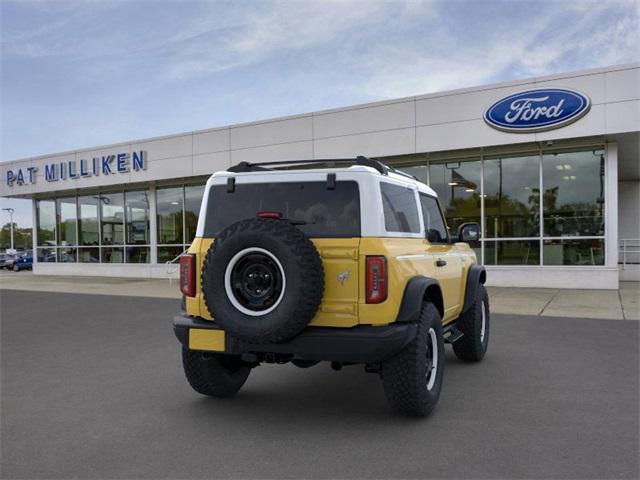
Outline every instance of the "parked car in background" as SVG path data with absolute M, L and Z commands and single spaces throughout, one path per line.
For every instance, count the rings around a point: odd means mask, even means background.
M 12 265 L 14 257 L 12 254 L 0 253 L 0 269 L 1 269 L 7 268 L 7 263 L 9 263 Z
M 7 264 L 7 268 L 10 268 L 15 272 L 17 272 L 21 270 L 25 270 L 32 269 L 33 265 L 33 257 L 32 252 L 24 252 L 16 257 L 12 262 L 10 267 Z

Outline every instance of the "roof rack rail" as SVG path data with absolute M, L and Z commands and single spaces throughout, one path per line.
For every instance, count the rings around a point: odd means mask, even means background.
M 396 174 L 402 176 L 413 179 L 414 180 L 419 180 L 416 176 L 404 171 L 393 168 L 394 167 L 387 166 L 391 172 Z
M 349 163 L 357 165 L 367 166 L 373 168 L 385 176 L 391 171 L 396 171 L 381 162 L 362 156 L 358 156 L 355 158 L 319 159 L 303 160 L 289 160 L 258 163 L 241 162 L 227 169 L 227 171 L 236 173 L 258 171 L 266 171 L 271 169 L 265 167 L 276 166 L 304 165 L 307 164 L 322 164 Z M 409 175 L 403 172 L 400 174 Z

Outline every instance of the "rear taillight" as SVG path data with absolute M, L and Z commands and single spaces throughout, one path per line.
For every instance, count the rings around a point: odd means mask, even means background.
M 194 297 L 196 292 L 195 271 L 195 255 L 191 254 L 185 254 L 180 257 L 180 289 L 182 294 L 190 297 Z
M 367 256 L 366 261 L 366 303 L 380 303 L 386 300 L 387 296 L 387 269 L 386 258 L 383 256 Z

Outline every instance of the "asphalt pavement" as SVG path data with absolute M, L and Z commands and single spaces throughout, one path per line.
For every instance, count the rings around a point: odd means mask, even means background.
M 387 406 L 379 378 L 356 366 L 333 372 L 326 363 L 305 370 L 289 365 L 264 365 L 254 370 L 240 394 L 231 400 L 208 399 L 193 392 L 182 375 L 178 344 L 169 325 L 179 301 L 172 299 L 1 290 L 0 294 L 1 332 L 1 422 L 2 478 L 499 478 L 639 478 L 639 323 L 584 319 L 493 315 L 489 353 L 482 364 L 462 364 L 448 350 L 442 398 L 431 418 L 414 420 L 396 415 Z

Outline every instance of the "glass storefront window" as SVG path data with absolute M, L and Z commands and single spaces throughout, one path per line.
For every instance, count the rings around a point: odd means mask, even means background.
M 124 263 L 124 249 L 121 247 L 100 247 L 101 263 Z
M 192 242 L 195 236 L 197 227 L 199 213 L 205 187 L 203 184 L 198 186 L 186 186 L 185 189 L 185 241 L 188 243 Z
M 100 195 L 101 215 L 101 229 L 102 245 L 122 245 L 124 242 L 124 196 L 121 192 L 108 194 Z
M 62 247 L 57 249 L 58 250 L 57 261 L 61 263 L 72 263 L 76 262 L 76 248 L 71 248 Z
M 485 238 L 532 237 L 538 237 L 540 233 L 539 170 L 539 155 L 532 156 L 486 159 L 484 163 L 484 194 Z
M 125 193 L 126 243 L 129 245 L 146 245 L 150 244 L 149 227 L 150 220 L 149 219 L 150 212 L 149 205 L 148 191 L 129 191 Z
M 76 230 L 77 226 L 77 216 L 76 197 L 71 197 L 69 198 L 61 198 L 56 200 L 58 216 L 58 245 L 63 246 L 75 246 L 77 243 L 77 234 Z
M 511 241 L 484 241 L 485 247 L 484 265 L 540 265 L 540 245 L 539 240 Z
M 56 205 L 54 200 L 39 200 L 37 203 L 37 244 L 43 246 L 54 246 L 56 243 Z
M 182 246 L 171 246 L 167 247 L 165 246 L 161 246 L 157 248 L 157 263 L 165 263 L 174 260 L 177 256 L 181 254 L 184 250 Z
M 467 222 L 475 222 L 480 223 L 481 203 L 480 181 L 481 173 L 481 160 L 440 163 L 431 164 L 429 168 L 431 188 L 435 190 L 440 200 L 451 234 L 454 235 L 460 224 Z
M 183 187 L 165 188 L 156 190 L 157 214 L 157 230 L 158 244 L 183 244 Z M 161 258 L 158 258 L 159 263 Z
M 544 265 L 604 265 L 604 239 L 589 239 L 567 238 L 568 239 L 550 240 L 545 240 L 543 248 L 543 259 Z
M 38 201 L 36 207 L 38 243 L 40 247 L 36 253 L 41 262 L 122 263 L 150 263 L 152 250 L 151 240 L 150 193 L 147 189 L 69 197 Z M 185 249 L 195 236 L 200 208 L 205 186 L 200 184 L 187 186 L 160 188 L 157 192 L 157 212 L 158 254 L 160 263 L 172 260 Z
M 604 156 L 599 153 L 590 151 L 564 153 L 544 153 L 543 158 L 543 183 L 544 235 L 549 237 L 574 236 L 599 236 L 604 235 Z
M 415 177 L 421 182 L 425 184 L 429 185 L 428 170 L 429 167 L 425 164 L 426 165 L 419 165 L 407 167 L 402 166 L 398 167 L 398 169 Z
M 84 247 L 86 248 L 78 248 L 78 261 L 82 263 L 97 263 L 100 261 L 99 254 L 99 248 L 95 247 L 89 247 L 91 248 Z
M 99 244 L 98 204 L 98 196 L 80 196 L 78 199 L 78 204 L 79 220 L 78 218 L 79 245 L 90 246 Z
M 45 247 L 47 248 L 37 248 L 37 262 L 47 263 L 56 262 L 56 248 Z
M 472 246 L 478 255 L 478 260 L 490 265 L 604 265 L 604 230 L 605 160 L 601 150 L 541 152 L 532 155 L 485 156 L 483 160 L 477 159 L 456 161 L 432 160 L 423 164 L 399 168 L 427 182 L 437 193 L 453 238 L 459 225 L 466 222 L 481 222 L 482 205 L 485 213 L 483 241 Z M 157 246 L 151 244 L 151 191 L 142 190 L 37 200 L 36 207 L 37 259 L 41 262 L 59 262 L 150 263 L 152 248 L 157 248 L 157 263 L 166 263 L 182 253 L 195 236 L 205 185 L 184 186 L 157 188 L 156 193 Z
M 150 247 L 125 246 L 126 263 L 150 263 Z

